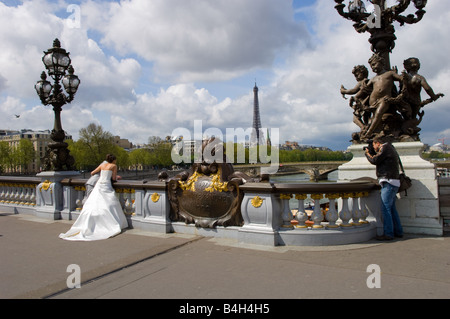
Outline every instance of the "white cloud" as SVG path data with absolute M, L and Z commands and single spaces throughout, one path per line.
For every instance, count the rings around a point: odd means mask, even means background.
M 58 37 L 71 56 L 76 73 L 81 78 L 81 85 L 73 104 L 65 106 L 62 114 L 63 128 L 76 138 L 79 130 L 94 121 L 115 135 L 130 139 L 134 143 L 146 142 L 150 135 L 167 136 L 177 127 L 193 128 L 194 120 L 202 120 L 205 128 L 247 128 L 252 125 L 253 79 L 248 84 L 248 93 L 238 96 L 232 91 L 224 98 L 215 97 L 207 85 L 199 85 L 197 81 L 216 81 L 216 87 L 222 83 L 232 88 L 230 80 L 240 76 L 239 84 L 250 73 L 265 70 L 269 85 L 260 85 L 260 103 L 262 126 L 280 129 L 281 141 L 290 140 L 342 149 L 348 147 L 351 133 L 358 130 L 352 122 L 352 111 L 339 92 L 340 84 L 351 87 L 356 83 L 351 70 L 357 64 L 366 64 L 371 55 L 368 33 L 359 35 L 348 21 L 339 16 L 330 0 L 319 0 L 307 8 L 309 28 L 315 33 L 308 35 L 303 23 L 295 22 L 292 1 L 254 0 L 154 0 L 150 1 L 136 0 L 113 2 L 88 0 L 81 3 L 81 28 L 69 28 L 64 18 L 56 15 L 67 7 L 67 2 L 27 1 L 16 7 L 7 7 L 0 2 L 0 28 L 13 31 L 0 33 L 3 48 L 0 52 L 0 109 L 5 116 L 0 122 L 1 128 L 52 129 L 53 113 L 50 107 L 36 106 L 40 103 L 33 88 L 43 69 L 42 52 L 51 46 L 53 39 Z M 427 107 L 421 136 L 424 142 L 432 144 L 448 132 L 450 75 L 449 42 L 445 40 L 449 31 L 450 11 L 446 0 L 435 0 L 428 3 L 427 12 L 422 22 L 416 25 L 396 26 L 398 39 L 392 57 L 392 64 L 402 69 L 403 60 L 415 55 L 422 60 L 422 73 L 437 92 L 448 93 L 445 98 Z M 22 114 L 17 120 L 13 117 L 16 111 Z M 269 79 L 267 70 L 272 71 Z M 6 120 L 9 115 L 14 121 Z
M 50 107 L 35 107 L 40 101 L 34 89 L 34 85 L 45 68 L 42 62 L 43 51 L 51 47 L 55 38 L 59 38 L 63 47 L 70 53 L 75 72 L 81 80 L 81 84 L 73 104 L 64 105 L 62 118 L 63 128 L 76 137 L 79 129 L 92 122 L 108 121 L 108 114 L 101 114 L 97 120 L 91 107 L 95 102 L 107 100 L 126 101 L 134 98 L 133 90 L 138 84 L 141 74 L 141 67 L 137 60 L 130 58 L 120 59 L 105 53 L 96 42 L 88 37 L 88 31 L 82 23 L 80 28 L 70 28 L 66 20 L 70 14 L 65 17 L 59 17 L 54 13 L 66 9 L 68 5 L 61 1 L 57 3 L 40 0 L 38 1 L 26 1 L 15 7 L 9 7 L 0 2 L 0 28 L 10 31 L 0 33 L 0 39 L 3 48 L 0 52 L 0 93 L 2 93 L 2 108 L 9 113 L 21 114 L 20 119 L 10 123 L 0 123 L 4 127 L 15 129 L 27 128 L 40 129 L 53 129 L 53 113 Z
M 89 2 L 83 7 L 91 27 L 103 33 L 102 43 L 112 47 L 122 54 L 135 53 L 146 59 L 155 63 L 156 77 L 171 78 L 186 82 L 201 80 L 221 80 L 233 78 L 257 67 L 270 67 L 277 55 L 277 51 L 305 36 L 306 30 L 300 25 L 293 22 L 292 2 L 288 0 L 273 1 L 269 0 L 213 0 L 174 0 L 154 1 L 132 0 L 119 3 L 112 3 L 106 8 L 104 4 Z
M 214 126 L 221 127 L 227 123 L 218 114 L 215 110 L 219 109 L 223 111 L 232 106 L 228 103 L 229 99 L 221 103 L 205 89 L 198 89 L 192 84 L 179 84 L 171 86 L 167 90 L 161 89 L 156 95 L 150 94 L 146 94 L 136 95 L 136 99 L 128 103 L 119 105 L 113 102 L 100 103 L 95 105 L 96 109 L 108 110 L 111 115 L 112 126 L 117 134 L 133 140 L 137 143 L 141 143 L 145 142 L 149 136 L 169 136 L 176 127 L 184 127 L 193 130 L 194 121 L 199 120 L 203 121 L 205 128 Z M 232 115 L 232 119 L 235 120 L 235 115 Z M 233 112 L 225 112 L 229 114 L 233 114 Z
M 53 6 L 42 0 L 36 1 L 27 1 L 18 7 L 8 7 L 0 2 L 0 27 L 3 31 L 0 34 L 0 43 L 2 43 L 2 50 L 0 50 L 0 78 L 5 84 L 3 91 L 7 90 L 9 94 L 14 94 L 29 97 L 34 93 L 33 87 L 41 72 L 39 63 L 42 63 L 42 51 L 51 46 L 53 39 L 52 30 L 61 28 L 61 21 L 51 13 Z M 31 90 L 27 90 L 23 88 L 31 88 Z

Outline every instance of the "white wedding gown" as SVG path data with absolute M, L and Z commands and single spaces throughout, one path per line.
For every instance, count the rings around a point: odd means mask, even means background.
M 98 181 L 84 205 L 80 215 L 67 233 L 58 235 L 64 240 L 79 241 L 93 241 L 106 239 L 121 233 L 122 229 L 127 228 L 128 224 L 127 220 L 124 214 L 120 203 L 115 194 L 111 181 L 112 171 L 108 170 L 102 170 Z

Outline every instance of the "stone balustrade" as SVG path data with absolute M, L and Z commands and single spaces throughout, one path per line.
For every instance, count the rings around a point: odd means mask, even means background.
M 356 182 L 332 183 L 272 184 L 247 184 L 240 187 L 245 194 L 242 206 L 242 214 L 245 222 L 242 228 L 247 232 L 241 236 L 245 236 L 245 242 L 279 245 L 328 245 L 345 244 L 370 240 L 380 231 L 380 205 L 377 185 L 371 181 L 354 181 Z M 314 203 L 313 209 L 307 210 L 304 203 L 307 199 Z M 328 204 L 320 205 L 320 200 Z
M 240 186 L 244 196 L 241 207 L 241 213 L 245 224 L 241 227 L 217 227 L 217 229 L 202 229 L 179 222 L 172 222 L 170 218 L 170 207 L 166 181 L 119 181 L 114 184 L 117 196 L 128 219 L 130 227 L 150 232 L 163 233 L 173 232 L 232 238 L 244 243 L 275 246 L 282 245 L 328 245 L 347 244 L 369 240 L 375 236 L 380 225 L 378 185 L 368 180 L 337 183 L 304 183 L 294 184 L 250 183 Z M 0 177 L 0 210 L 8 212 L 33 214 L 45 218 L 75 220 L 80 214 L 85 199 L 86 189 L 86 179 L 68 178 L 54 182 L 37 178 L 27 179 Z M 307 210 L 304 203 L 308 200 L 315 203 L 313 210 Z M 321 200 L 327 202 L 326 206 L 317 205 Z M 51 211 L 48 215 L 42 214 L 46 211 Z
M 40 182 L 40 179 L 34 178 L 16 178 L 0 177 L 0 206 L 3 212 L 14 213 L 18 213 L 18 209 L 24 212 L 32 212 L 36 204 L 36 196 L 37 186 Z

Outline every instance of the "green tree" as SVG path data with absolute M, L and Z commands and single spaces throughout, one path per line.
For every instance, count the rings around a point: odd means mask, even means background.
M 122 148 L 117 145 L 114 145 L 114 148 L 112 152 L 116 157 L 117 159 L 117 165 L 119 170 L 126 169 L 128 169 L 130 165 L 129 160 L 129 154 L 126 150 Z
M 165 167 L 169 167 L 174 165 L 171 152 L 172 150 L 172 144 L 166 140 L 159 137 L 153 136 L 148 139 L 148 144 L 146 148 L 133 150 L 129 155 L 129 165 L 135 167 L 142 166 L 144 169 L 152 166 Z
M 12 169 L 14 164 L 12 156 L 12 151 L 10 147 L 8 142 L 2 141 L 0 143 L 0 164 L 3 168 L 4 169 Z
M 150 153 L 148 149 L 134 149 L 129 155 L 129 164 L 135 168 L 136 168 L 141 165 L 145 168 L 145 167 L 150 165 L 151 157 Z
M 309 149 L 305 150 L 280 150 L 280 162 L 283 163 L 301 162 L 320 161 L 349 161 L 352 157 L 352 153 L 346 153 L 339 151 L 332 151 L 313 149 Z
M 30 140 L 26 139 L 21 139 L 16 147 L 10 147 L 9 143 L 4 141 L 0 142 L 0 166 L 2 166 L 3 170 L 8 170 L 12 172 L 17 172 L 19 168 L 21 172 L 26 172 L 28 169 L 28 165 L 32 163 L 35 158 L 35 152 L 33 144 Z
M 80 129 L 79 134 L 79 140 L 75 142 L 71 141 L 69 143 L 69 149 L 72 155 L 75 159 L 77 169 L 82 170 L 94 170 L 99 164 L 105 160 L 107 154 L 114 154 L 117 158 L 117 164 L 119 168 L 123 168 L 128 167 L 128 153 L 114 143 L 113 135 L 109 131 L 104 131 L 102 126 L 91 123 L 85 128 Z
M 14 151 L 14 155 L 16 164 L 23 169 L 23 171 L 27 172 L 28 170 L 28 166 L 32 163 L 35 158 L 35 150 L 33 144 L 30 140 L 26 139 L 21 139 L 17 147 Z
M 156 165 L 160 167 L 168 167 L 174 164 L 171 153 L 172 148 L 172 144 L 160 138 L 156 137 L 149 137 L 149 143 L 148 147 L 150 154 L 149 161 L 149 165 Z

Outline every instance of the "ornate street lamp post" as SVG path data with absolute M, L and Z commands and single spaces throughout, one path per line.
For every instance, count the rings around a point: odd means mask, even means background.
M 414 24 L 421 21 L 426 12 L 424 9 L 428 0 L 399 0 L 395 6 L 388 7 L 385 0 L 369 0 L 375 7 L 375 13 L 367 13 L 363 1 L 359 0 L 350 1 L 348 8 L 348 12 L 345 12 L 346 5 L 344 4 L 344 0 L 334 0 L 337 4 L 335 8 L 341 16 L 354 22 L 354 27 L 358 33 L 370 32 L 371 36 L 369 41 L 372 45 L 372 52 L 377 53 L 385 59 L 387 68 L 390 68 L 390 54 L 394 48 L 396 39 L 395 30 L 393 23 L 395 21 L 399 22 L 402 27 L 405 23 Z M 417 10 L 414 14 L 410 14 L 406 16 L 402 15 L 410 5 L 413 2 Z
M 54 81 L 53 85 L 48 81 L 46 73 L 42 71 L 41 78 L 35 86 L 36 91 L 43 105 L 52 105 L 55 115 L 54 128 L 51 134 L 52 141 L 49 145 L 45 157 L 42 159 L 44 171 L 69 171 L 73 170 L 74 161 L 73 157 L 69 154 L 68 144 L 64 142 L 65 134 L 61 122 L 61 115 L 62 107 L 66 104 L 72 102 L 80 84 L 79 78 L 75 75 L 68 52 L 62 48 L 59 40 L 55 38 L 52 48 L 45 52 L 42 60 L 49 75 Z M 66 94 L 62 90 L 61 82 L 64 87 Z
M 426 13 L 427 0 L 397 0 L 395 5 L 389 5 L 386 0 L 367 0 L 374 5 L 374 13 L 367 12 L 364 0 L 336 0 L 335 8 L 341 16 L 354 22 L 354 28 L 359 33 L 369 32 L 370 36 L 369 41 L 373 55 L 368 61 L 371 68 L 376 75 L 369 81 L 368 76 L 368 70 L 364 65 L 355 66 L 353 73 L 357 79 L 358 83 L 355 89 L 348 90 L 341 86 L 341 95 L 354 95 L 351 100 L 350 105 L 354 110 L 354 122 L 362 130 L 353 134 L 352 139 L 353 143 L 364 143 L 377 137 L 386 138 L 392 141 L 420 141 L 419 134 L 421 130 L 419 125 L 422 121 L 424 114 L 423 107 L 445 95 L 441 93 L 435 94 L 424 77 L 419 74 L 420 62 L 418 58 L 411 57 L 403 61 L 405 69 L 402 74 L 398 74 L 397 68 L 392 69 L 390 55 L 395 47 L 396 36 L 394 22 L 397 22 L 401 26 L 420 22 Z M 431 98 L 423 101 L 421 95 L 422 87 Z M 411 14 L 404 14 L 408 9 L 412 9 Z

